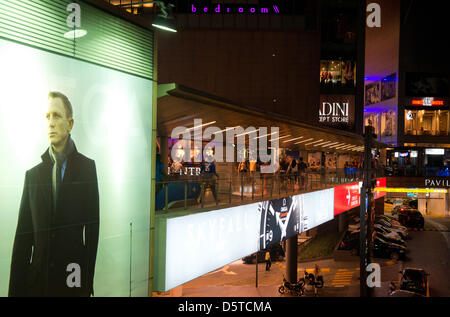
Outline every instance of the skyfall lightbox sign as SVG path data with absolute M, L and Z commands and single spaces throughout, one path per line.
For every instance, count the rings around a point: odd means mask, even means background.
M 154 291 L 166 291 L 213 271 L 253 253 L 285 240 L 305 231 L 313 228 L 333 219 L 334 192 L 332 188 L 319 191 L 267 201 L 206 212 L 182 216 L 158 215 L 156 221 L 156 229 L 157 243 L 155 249 L 156 262 L 154 272 Z
M 330 127 L 349 130 L 355 129 L 354 128 L 355 95 L 320 95 L 319 118 L 319 123 Z

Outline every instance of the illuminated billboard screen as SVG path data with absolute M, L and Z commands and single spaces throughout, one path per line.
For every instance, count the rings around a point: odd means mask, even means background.
M 259 249 L 258 242 L 260 217 L 257 203 L 251 204 L 168 219 L 166 224 L 165 267 L 165 290 L 171 289 L 198 277 L 255 252 Z M 155 279 L 163 277 L 156 272 Z
M 303 232 L 318 226 L 324 223 L 333 219 L 334 192 L 333 188 L 329 189 L 298 195 L 300 210 L 300 216 L 302 221 L 299 233 Z
M 258 208 L 261 216 L 260 223 L 260 249 L 265 249 L 272 245 L 280 242 L 299 233 L 301 223 L 300 214 L 299 196 L 292 196 L 284 198 L 259 203 Z
M 166 228 L 162 236 L 158 235 L 160 243 L 156 250 L 156 258 L 163 257 L 166 263 L 157 262 L 155 270 L 155 288 L 159 291 L 166 291 L 217 269 L 227 264 L 289 238 L 333 219 L 333 189 L 324 190 L 268 201 L 166 219 L 162 218 L 156 229 Z
M 2 157 L 0 184 L 0 296 L 92 296 L 148 296 L 148 279 L 151 173 L 152 93 L 154 82 L 75 59 L 53 54 L 0 39 L 0 152 Z

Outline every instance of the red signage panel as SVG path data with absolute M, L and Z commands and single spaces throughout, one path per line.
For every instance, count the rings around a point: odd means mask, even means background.
M 381 178 L 376 180 L 376 187 L 379 187 L 386 188 L 387 180 L 386 178 Z M 374 191 L 374 199 L 380 198 L 385 196 L 386 194 L 386 192 L 384 192 Z
M 363 183 L 354 183 L 350 184 L 342 185 L 334 187 L 334 215 L 337 215 L 343 212 L 347 211 L 360 205 L 360 188 Z

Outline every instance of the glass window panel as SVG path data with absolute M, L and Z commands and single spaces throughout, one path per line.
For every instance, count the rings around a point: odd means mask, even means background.
M 438 113 L 438 134 L 441 135 L 448 135 L 449 125 L 449 111 L 447 110 L 439 110 Z
M 405 135 L 417 135 L 417 111 L 413 110 L 405 110 Z
M 419 110 L 418 113 L 418 135 L 435 135 L 436 133 L 436 118 L 437 116 L 436 111 Z

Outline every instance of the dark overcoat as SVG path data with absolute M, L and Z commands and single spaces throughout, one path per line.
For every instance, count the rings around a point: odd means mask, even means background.
M 67 158 L 67 164 L 61 184 L 55 210 L 52 205 L 52 170 L 53 166 L 48 149 L 42 156 L 42 162 L 26 173 L 12 255 L 9 289 L 9 296 L 89 296 L 93 294 L 93 285 L 99 233 L 99 201 L 98 186 L 95 162 L 81 154 L 75 149 Z M 81 270 L 74 269 L 77 265 Z

